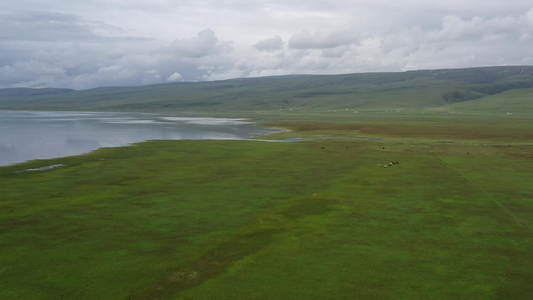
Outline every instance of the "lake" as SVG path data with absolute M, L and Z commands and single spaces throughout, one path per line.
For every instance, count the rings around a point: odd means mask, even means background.
M 35 159 L 47 159 L 82 154 L 103 147 L 117 147 L 148 140 L 177 140 L 186 139 L 190 140 L 213 139 L 219 140 L 223 139 L 240 140 L 275 132 L 271 129 L 260 127 L 246 119 L 213 118 L 141 113 L 84 112 L 0 111 L 0 165 L 7 165 Z

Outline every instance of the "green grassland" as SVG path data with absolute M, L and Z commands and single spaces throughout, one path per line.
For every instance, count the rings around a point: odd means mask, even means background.
M 151 141 L 120 148 L 103 148 L 85 155 L 46 160 L 37 160 L 0 168 L 0 299 L 529 299 L 533 293 L 533 127 L 533 67 L 492 67 L 488 68 L 315 76 L 280 77 L 128 87 L 108 87 L 79 91 L 64 89 L 0 89 L 0 109 L 178 112 L 251 117 L 261 125 L 289 129 L 265 138 L 277 141 Z
M 261 124 L 291 129 L 266 138 L 273 139 L 300 138 L 299 142 L 233 141 L 151 141 L 120 148 L 104 148 L 85 155 L 47 160 L 38 160 L 0 168 L 0 299 L 530 299 L 533 292 L 533 124 L 526 115 L 445 114 L 355 113 L 337 112 L 316 114 L 289 113 L 259 115 Z M 24 171 L 58 164 L 65 166 L 41 171 Z M 399 163 L 384 168 L 390 161 Z

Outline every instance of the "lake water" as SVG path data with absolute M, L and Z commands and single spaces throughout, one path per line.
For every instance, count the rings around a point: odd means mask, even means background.
M 85 112 L 58 112 L 0 111 L 0 165 L 7 165 L 34 159 L 54 158 L 82 154 L 103 147 L 117 147 L 147 140 L 175 140 L 226 139 L 239 140 L 275 132 L 273 130 L 256 126 L 251 122 L 245 119 L 211 118 L 170 115 L 137 113 Z

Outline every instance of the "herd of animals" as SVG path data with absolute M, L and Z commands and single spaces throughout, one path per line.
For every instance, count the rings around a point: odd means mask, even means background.
M 383 164 L 378 164 L 378 167 L 388 168 L 389 167 L 400 163 L 397 161 L 391 161 L 391 162 L 387 164 L 388 163 L 381 165 Z M 384 146 L 383 148 L 380 144 L 379 148 L 384 149 L 386 148 Z M 322 146 L 321 149 L 324 150 L 325 148 L 326 147 Z M 347 149 L 350 147 L 346 146 Z
M 384 165 L 378 164 L 378 167 L 382 167 L 383 166 L 384 168 L 388 168 L 386 167 L 392 166 L 396 164 L 399 164 L 399 162 L 397 161 L 393 162 L 388 163 L 390 164 L 382 164 Z

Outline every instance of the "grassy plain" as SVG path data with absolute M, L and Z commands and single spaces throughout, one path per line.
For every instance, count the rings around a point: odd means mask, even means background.
M 300 138 L 300 142 L 231 141 L 150 141 L 130 147 L 102 149 L 81 156 L 35 161 L 0 168 L 0 299 L 530 299 L 533 292 L 533 141 L 531 119 L 523 116 L 360 114 L 339 114 L 263 116 L 263 124 L 291 129 L 268 139 Z M 57 164 L 66 166 L 42 171 L 23 171 Z M 400 163 L 383 168 L 392 161 Z

